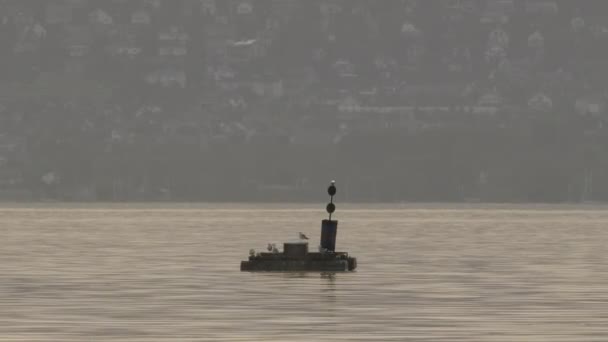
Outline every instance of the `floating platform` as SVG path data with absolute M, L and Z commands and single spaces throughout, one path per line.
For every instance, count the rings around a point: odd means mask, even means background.
M 354 271 L 357 266 L 357 260 L 344 252 L 330 252 L 326 253 L 315 252 L 307 253 L 302 256 L 291 256 L 285 253 L 259 253 L 258 255 L 250 256 L 248 261 L 241 261 L 241 271 L 283 272 L 309 272 L 324 271 L 341 272 Z
M 260 272 L 341 272 L 355 271 L 357 264 L 357 259 L 348 255 L 346 252 L 336 252 L 336 241 L 338 221 L 332 219 L 332 215 L 335 210 L 335 206 L 333 202 L 333 197 L 336 193 L 335 183 L 333 180 L 328 190 L 330 197 L 330 201 L 326 209 L 329 214 L 329 219 L 322 221 L 319 252 L 308 252 L 308 238 L 305 234 L 299 233 L 300 240 L 297 242 L 285 242 L 283 252 L 279 252 L 274 244 L 269 244 L 268 249 L 269 253 L 257 253 L 252 248 L 248 260 L 241 262 L 241 271 Z

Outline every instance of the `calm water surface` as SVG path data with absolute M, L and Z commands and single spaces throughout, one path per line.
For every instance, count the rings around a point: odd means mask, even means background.
M 267 274 L 240 273 L 239 266 L 251 247 L 262 251 L 268 242 L 292 240 L 299 230 L 306 233 L 316 246 L 324 207 L 268 206 L 202 206 L 168 205 L 94 206 L 40 206 L 0 208 L 0 341 L 473 341 L 608 341 L 608 211 L 603 207 L 480 207 L 470 206 L 360 207 L 339 208 L 338 248 L 357 256 L 360 265 L 356 273 L 320 274 Z

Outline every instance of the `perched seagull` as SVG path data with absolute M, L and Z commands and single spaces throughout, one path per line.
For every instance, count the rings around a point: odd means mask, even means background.
M 268 251 L 276 254 L 277 252 L 278 254 L 278 247 L 277 249 L 276 244 L 272 243 L 268 243 L 267 249 Z
M 307 240 L 309 239 L 306 235 L 301 232 L 299 232 L 299 238 L 302 240 Z

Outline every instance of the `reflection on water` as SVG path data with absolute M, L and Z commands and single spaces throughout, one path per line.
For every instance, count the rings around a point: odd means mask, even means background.
M 350 209 L 339 212 L 338 248 L 358 257 L 358 271 L 351 273 L 248 273 L 239 271 L 240 260 L 245 259 L 250 248 L 261 250 L 269 243 L 292 239 L 295 232 L 303 231 L 314 241 L 318 240 L 323 210 L 270 206 L 180 207 L 176 206 L 94 207 L 40 207 L 0 209 L 0 341 L 153 341 L 318 341 L 322 340 L 443 341 L 608 341 L 608 213 L 605 208 L 543 207 L 527 210 L 515 207 L 433 207 Z

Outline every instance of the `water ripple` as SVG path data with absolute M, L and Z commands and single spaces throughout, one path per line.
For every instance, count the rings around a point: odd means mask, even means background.
M 240 273 L 239 264 L 252 246 L 261 249 L 269 242 L 291 240 L 299 230 L 317 241 L 322 210 L 287 207 L 200 206 L 178 207 L 44 207 L 0 208 L 0 341 L 323 341 L 541 341 L 608 341 L 608 231 L 608 212 L 599 209 L 541 207 L 530 210 L 514 207 L 488 208 L 462 207 L 341 209 L 338 247 L 358 257 L 360 269 L 353 273 L 323 274 Z

